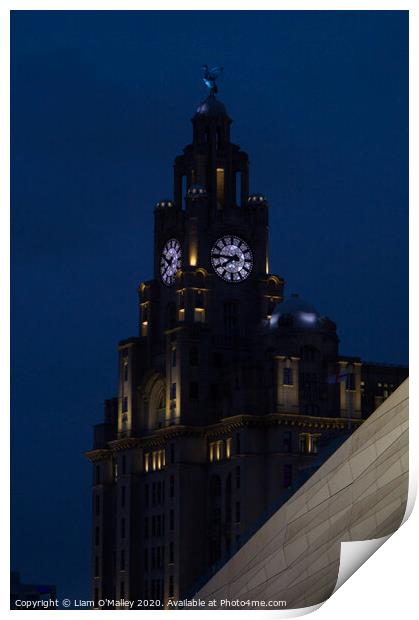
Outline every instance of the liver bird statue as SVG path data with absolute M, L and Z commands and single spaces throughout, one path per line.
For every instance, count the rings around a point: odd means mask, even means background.
M 216 80 L 223 71 L 223 67 L 214 67 L 209 69 L 208 65 L 202 65 L 203 75 L 203 80 L 209 91 L 211 96 L 218 92 L 218 88 L 216 82 Z

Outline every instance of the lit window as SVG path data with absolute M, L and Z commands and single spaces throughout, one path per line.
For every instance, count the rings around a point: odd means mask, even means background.
M 232 440 L 231 438 L 227 438 L 226 441 L 226 458 L 229 459 L 231 458 L 231 446 Z
M 147 473 L 149 471 L 150 463 L 150 453 L 145 453 L 144 456 L 144 468 Z
M 217 196 L 217 200 L 220 205 L 224 205 L 224 169 L 222 168 L 217 168 L 216 173 Z
M 194 321 L 197 322 L 205 322 L 205 309 L 203 308 L 195 308 L 194 311 Z

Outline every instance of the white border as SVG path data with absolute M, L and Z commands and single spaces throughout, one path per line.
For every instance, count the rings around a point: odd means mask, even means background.
M 419 511 L 416 507 L 407 521 L 380 549 L 316 613 L 316 618 L 327 620 L 347 620 L 357 614 L 363 617 L 408 618 L 417 616 L 417 551 L 419 547 Z M 2 200 L 0 214 L 0 269 L 3 300 L 1 307 L 1 334 L 2 372 L 0 376 L 3 410 L 2 431 L 3 445 L 2 456 L 6 462 L 2 470 L 2 495 L 9 497 L 9 477 L 5 475 L 9 462 L 8 417 L 10 393 L 9 388 L 10 317 L 7 297 L 10 289 L 9 272 L 9 209 L 10 200 L 9 165 L 9 77 L 10 46 L 9 31 L 9 10 L 146 10 L 150 6 L 134 0 L 46 1 L 6 1 L 0 8 L 0 61 L 2 85 L 0 128 L 1 147 L 0 188 Z M 228 2 L 224 0 L 212 0 L 210 8 L 214 10 L 410 10 L 410 110 L 419 110 L 416 76 L 418 72 L 418 24 L 417 13 L 413 2 L 359 0 L 350 2 L 322 1 L 274 1 L 254 3 L 247 0 Z M 411 164 L 410 189 L 411 202 L 414 206 L 410 214 L 410 254 L 411 282 L 410 317 L 419 317 L 414 269 L 419 263 L 417 246 L 418 225 L 417 158 L 417 115 L 410 114 L 410 160 Z M 417 418 L 417 389 L 415 381 L 411 381 L 410 452 L 410 476 L 413 487 L 417 488 L 419 424 Z M 153 10 L 207 10 L 209 6 L 190 1 L 157 1 L 153 3 Z M 2 609 L 9 611 L 9 564 L 7 556 L 1 567 Z M 1 510 L 2 550 L 8 547 L 9 512 Z M 410 343 L 417 354 L 418 335 L 415 323 L 410 321 Z M 276 616 L 282 612 L 247 611 L 246 614 Z M 416 377 L 416 355 L 411 355 L 411 376 Z M 203 612 L 190 611 L 187 616 L 192 620 L 201 618 Z M 236 619 L 240 612 L 225 611 L 222 618 L 233 615 Z M 152 612 L 153 619 L 158 615 L 167 612 Z M 206 611 L 213 616 L 218 612 Z M 141 612 L 144 618 L 149 612 Z M 75 610 L 68 614 L 79 614 Z

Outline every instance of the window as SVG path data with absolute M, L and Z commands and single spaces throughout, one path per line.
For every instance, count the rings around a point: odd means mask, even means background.
M 191 399 L 198 400 L 199 398 L 199 386 L 197 382 L 193 381 L 189 383 L 189 395 Z
M 170 575 L 169 578 L 169 594 L 168 592 L 169 597 L 173 597 L 174 595 L 174 582 L 173 575 Z
M 194 366 L 195 367 L 199 365 L 199 352 L 197 348 L 196 347 L 192 347 L 189 352 L 189 360 L 190 366 Z
M 117 482 L 118 478 L 118 464 L 116 460 L 114 460 L 113 463 L 113 476 L 114 482 Z
M 205 322 L 205 309 L 203 308 L 194 308 L 194 322 Z
M 127 396 L 123 396 L 122 401 L 122 411 L 123 413 L 128 411 L 128 398 Z
M 286 488 L 290 487 L 292 483 L 292 465 L 290 464 L 284 464 L 283 475 L 283 486 Z
M 299 450 L 300 454 L 305 454 L 309 453 L 309 434 L 305 433 L 301 433 L 299 436 Z
M 122 474 L 126 474 L 126 457 L 124 454 L 122 457 Z
M 175 447 L 173 443 L 171 444 L 170 445 L 170 462 L 173 463 L 175 462 Z
M 231 444 L 232 440 L 231 438 L 227 438 L 226 441 L 226 458 L 229 459 L 231 458 Z
M 170 498 L 172 498 L 174 497 L 175 485 L 175 480 L 173 475 L 171 475 L 170 478 Z
M 125 551 L 123 550 L 121 550 L 120 563 L 120 570 L 125 570 Z
M 173 349 L 172 352 L 172 367 L 176 367 L 177 362 L 176 355 L 177 357 L 177 353 L 176 349 Z
M 222 207 L 224 204 L 224 169 L 222 168 L 217 168 L 216 173 L 216 179 L 217 197 L 217 201 Z
M 220 387 L 218 383 L 214 384 L 211 384 L 210 387 L 210 399 L 216 401 L 220 399 Z
M 220 440 L 221 441 L 211 442 L 209 445 L 209 458 L 210 462 L 216 461 L 220 461 L 223 455 L 223 444 L 224 442 Z
M 283 434 L 283 451 L 286 452 L 291 452 L 292 450 L 292 435 L 291 431 L 284 431 Z
M 97 547 L 100 543 L 100 530 L 99 526 L 96 526 L 95 531 L 95 544 Z
M 121 506 L 124 507 L 126 502 L 126 488 L 124 484 L 121 488 Z
M 238 327 L 238 305 L 236 301 L 230 301 L 224 303 L 224 327 L 227 332 L 235 332 Z
M 144 456 L 144 469 L 147 473 L 149 471 L 150 463 L 150 453 L 145 453 Z
M 235 519 L 236 523 L 239 523 L 241 519 L 240 510 L 240 502 L 238 501 L 236 502 L 235 511 Z
M 236 467 L 236 489 L 240 489 L 241 481 L 241 470 L 239 465 L 237 466 Z
M 172 540 L 169 545 L 169 563 L 172 564 L 174 563 L 174 543 Z
M 320 437 L 320 435 L 312 435 L 311 440 L 311 451 L 313 454 L 317 454 L 318 452 L 318 445 Z
M 125 360 L 123 367 L 123 375 L 124 381 L 128 381 L 128 364 Z
M 144 502 L 146 507 L 148 507 L 149 503 L 149 487 L 147 483 L 144 488 Z
M 213 357 L 213 366 L 216 368 L 222 368 L 223 366 L 223 356 L 221 352 L 214 352 Z
M 293 385 L 292 368 L 284 368 L 283 371 L 283 384 L 286 385 Z
M 101 472 L 100 465 L 96 465 L 95 470 L 95 482 L 96 484 L 100 484 L 101 482 Z
M 172 508 L 170 511 L 170 530 L 173 531 L 174 529 L 174 511 Z
M 170 399 L 172 400 L 176 399 L 176 383 L 172 383 L 171 385 L 170 392 Z
M 121 538 L 125 538 L 125 520 L 123 517 L 121 520 Z
M 144 538 L 148 538 L 149 534 L 149 522 L 148 517 L 145 517 L 144 520 Z
M 97 493 L 97 495 L 95 495 L 95 515 L 98 516 L 100 515 L 100 497 Z
M 355 377 L 354 373 L 348 373 L 346 377 L 346 390 L 355 390 Z

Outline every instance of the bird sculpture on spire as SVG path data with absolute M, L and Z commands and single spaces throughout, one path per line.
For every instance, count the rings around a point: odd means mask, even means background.
M 203 78 L 204 83 L 209 90 L 210 97 L 214 95 L 218 92 L 218 88 L 216 82 L 216 80 L 223 71 L 223 67 L 214 67 L 209 69 L 208 65 L 202 65 L 202 69 L 204 73 Z

